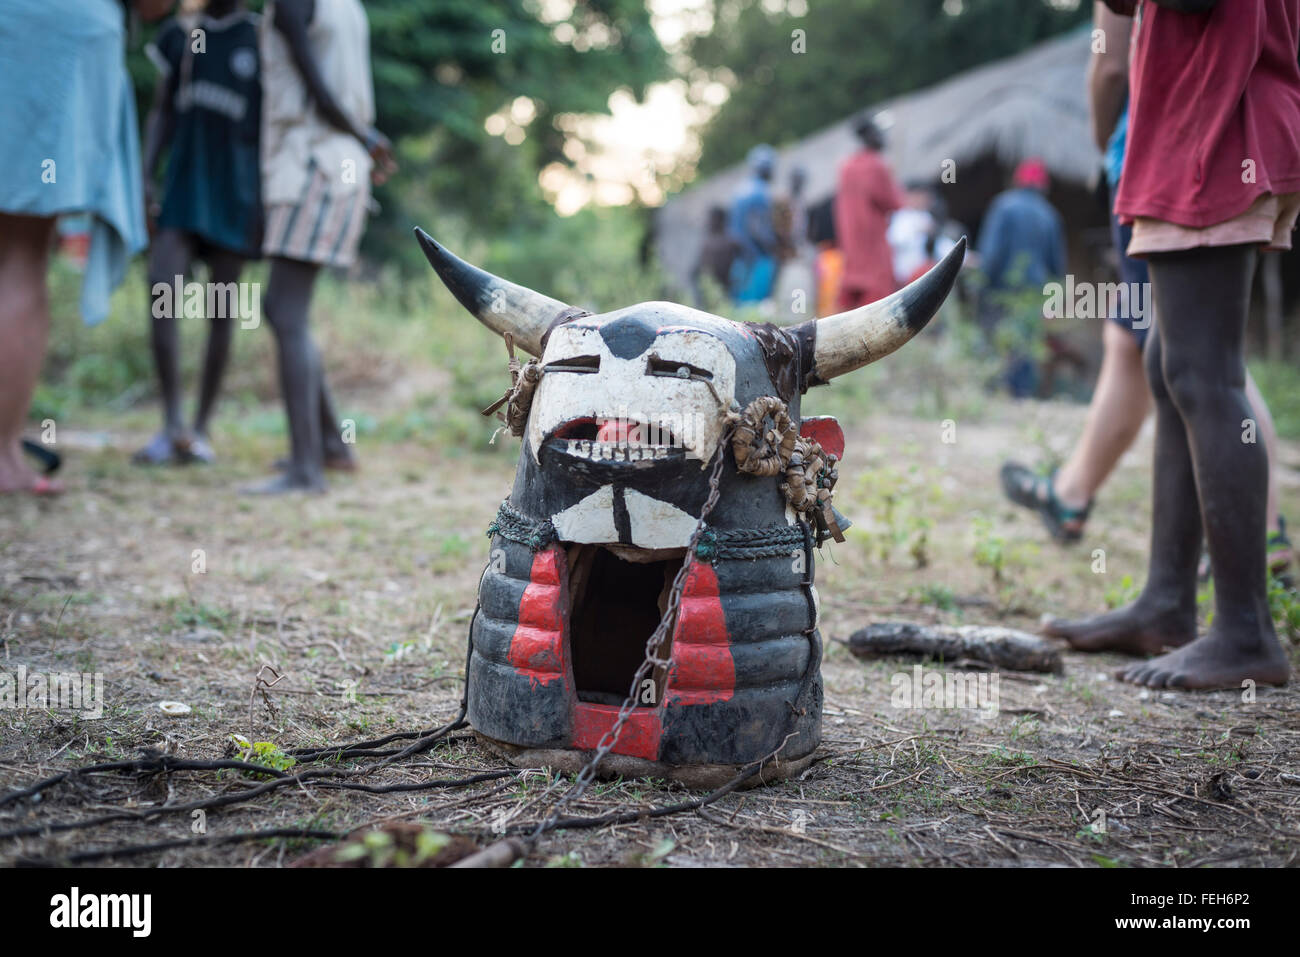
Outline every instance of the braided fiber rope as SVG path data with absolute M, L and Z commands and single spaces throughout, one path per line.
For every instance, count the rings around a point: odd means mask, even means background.
M 490 538 L 497 534 L 506 540 L 525 545 L 535 552 L 545 548 L 558 539 L 558 533 L 550 519 L 539 522 L 531 520 L 513 508 L 507 498 L 499 507 L 496 518 L 487 526 L 486 535 Z
M 763 528 L 727 529 L 705 528 L 696 544 L 695 557 L 711 564 L 732 560 L 755 560 L 789 555 L 792 549 L 803 547 L 804 535 L 800 525 L 776 525 Z M 517 511 L 506 499 L 499 507 L 497 515 L 485 532 L 488 537 L 499 535 L 506 540 L 525 545 L 535 552 L 545 548 L 559 539 L 552 521 L 533 521 Z

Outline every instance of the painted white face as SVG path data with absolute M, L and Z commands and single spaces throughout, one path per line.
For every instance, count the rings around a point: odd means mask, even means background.
M 725 414 L 734 403 L 736 363 L 723 341 L 707 332 L 689 328 L 664 327 L 641 353 L 625 359 L 613 354 L 599 329 L 563 324 L 552 331 L 541 359 L 545 372 L 533 399 L 527 431 L 535 460 L 548 439 L 567 436 L 567 453 L 603 461 L 640 461 L 664 457 L 669 449 L 681 448 L 703 468 L 712 457 L 722 436 Z

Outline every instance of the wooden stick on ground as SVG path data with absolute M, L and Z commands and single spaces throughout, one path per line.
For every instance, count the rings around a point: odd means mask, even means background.
M 847 643 L 852 654 L 863 659 L 894 657 L 929 657 L 949 662 L 970 661 L 1008 670 L 1061 673 L 1063 669 L 1060 651 L 1043 639 L 1028 633 L 1003 627 L 970 625 L 957 627 L 900 622 L 885 622 L 870 625 L 852 634 Z

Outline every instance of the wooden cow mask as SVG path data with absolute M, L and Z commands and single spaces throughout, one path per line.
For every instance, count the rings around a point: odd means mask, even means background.
M 645 773 L 707 783 L 779 749 L 784 767 L 795 768 L 820 742 L 821 691 L 813 553 L 819 533 L 791 507 L 780 476 L 749 474 L 737 468 L 733 449 L 721 441 L 738 414 L 762 396 L 779 398 L 791 421 L 836 456 L 842 454 L 842 434 L 832 420 L 800 420 L 802 392 L 891 353 L 924 327 L 950 290 L 964 257 L 965 240 L 928 273 L 884 301 L 789 328 L 737 322 L 666 301 L 645 303 L 594 316 L 468 265 L 417 228 L 417 236 L 433 268 L 463 306 L 487 326 L 540 359 L 541 377 L 531 398 L 513 490 L 490 527 L 492 556 L 480 584 L 468 676 L 469 718 L 479 735 L 512 756 L 558 765 L 577 764 L 611 726 L 667 603 L 670 585 L 684 563 L 688 567 L 669 647 L 659 654 L 673 663 L 648 680 L 604 768 L 615 773 Z M 693 553 L 687 554 L 718 454 L 723 455 L 717 501 Z

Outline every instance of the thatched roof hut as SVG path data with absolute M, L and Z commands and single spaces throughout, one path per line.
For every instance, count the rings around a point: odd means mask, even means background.
M 1105 209 L 1094 193 L 1102 159 L 1091 138 L 1084 76 L 1090 54 L 1090 31 L 1086 27 L 1055 37 L 1019 54 L 962 73 L 936 85 L 877 104 L 871 109 L 892 123 L 888 131 L 887 156 L 900 181 L 926 181 L 941 185 L 952 216 L 975 230 L 990 199 L 1004 188 L 1013 165 L 1031 155 L 1044 159 L 1054 180 L 1050 197 L 1073 227 L 1094 229 L 1105 225 Z M 667 201 L 656 216 L 656 248 L 662 264 L 673 281 L 687 283 L 710 206 L 726 204 L 745 172 L 739 164 L 694 185 Z M 777 186 L 784 189 L 790 169 L 801 165 L 807 174 L 807 201 L 811 206 L 833 197 L 840 163 L 859 147 L 848 118 L 779 150 Z M 955 183 L 942 180 L 946 160 L 954 164 Z

